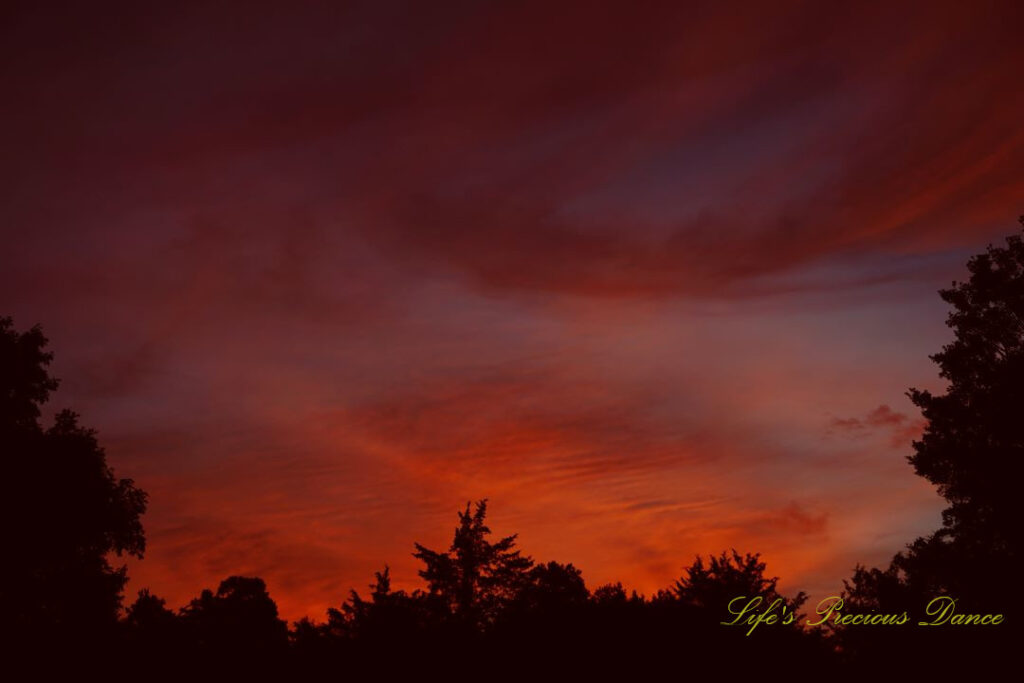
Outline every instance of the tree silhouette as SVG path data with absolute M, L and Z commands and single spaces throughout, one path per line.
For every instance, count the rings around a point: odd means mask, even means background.
M 174 628 L 177 617 L 173 611 L 167 608 L 165 600 L 153 594 L 147 589 L 141 589 L 138 594 L 136 601 L 128 608 L 124 621 L 125 625 L 141 633 L 156 632 L 162 635 Z
M 128 607 L 122 623 L 123 631 L 123 643 L 128 659 L 137 666 L 145 667 L 170 655 L 174 655 L 180 658 L 186 645 L 182 621 L 176 613 L 167 607 L 165 600 L 153 594 L 147 589 L 139 590 L 136 601 Z
M 910 388 L 908 395 L 927 421 L 922 437 L 913 442 L 914 453 L 907 457 L 916 473 L 934 484 L 950 505 L 943 512 L 943 526 L 928 536 L 919 538 L 895 556 L 886 571 L 858 566 L 851 581 L 844 583 L 847 610 L 901 613 L 924 617 L 923 608 L 933 597 L 944 594 L 956 598 L 960 612 L 978 611 L 1008 614 L 1004 627 L 949 640 L 951 651 L 987 652 L 990 658 L 1005 654 L 1011 633 L 1020 633 L 1020 609 L 1024 604 L 1016 588 L 1022 555 L 1016 473 L 1024 455 L 1024 239 L 1012 234 L 1001 247 L 991 246 L 968 260 L 969 279 L 939 291 L 943 300 L 953 306 L 946 323 L 954 331 L 954 340 L 930 357 L 939 367 L 939 376 L 949 382 L 943 394 Z M 876 633 L 854 629 L 841 629 L 845 649 L 856 654 L 935 649 L 946 634 L 910 630 L 899 639 L 875 637 Z
M 734 548 L 730 553 L 722 552 L 718 557 L 710 556 L 707 566 L 699 555 L 690 567 L 685 570 L 685 575 L 675 582 L 670 592 L 673 597 L 687 605 L 711 611 L 720 621 L 729 619 L 726 609 L 732 600 L 742 597 L 749 599 L 760 597 L 762 610 L 778 600 L 776 611 L 780 616 L 784 613 L 795 615 L 806 600 L 807 595 L 800 591 L 794 598 L 783 597 L 776 589 L 778 577 L 765 577 L 764 572 L 766 564 L 760 560 L 760 554 L 750 554 L 740 555 Z
M 123 587 L 127 579 L 125 567 L 113 568 L 107 560 L 111 553 L 141 557 L 146 543 L 140 519 L 146 508 L 147 495 L 130 480 L 116 478 L 93 431 L 79 425 L 77 414 L 67 410 L 57 413 L 51 428 L 40 425 L 41 408 L 59 384 L 47 371 L 53 355 L 45 350 L 48 341 L 38 326 L 22 334 L 13 329 L 11 318 L 0 318 L 0 438 L 6 458 L 0 522 L 10 556 L 0 565 L 0 597 L 8 622 L 18 624 L 21 638 L 62 643 L 62 647 L 88 648 L 109 640 L 116 626 Z
M 492 543 L 487 538 L 491 532 L 484 522 L 486 514 L 486 500 L 480 500 L 472 513 L 468 502 L 464 512 L 459 513 L 460 524 L 455 531 L 453 542 L 447 552 L 433 551 L 417 543 L 415 556 L 427 566 L 418 573 L 428 584 L 430 595 L 438 597 L 445 610 L 458 621 L 475 628 L 484 628 L 493 623 L 504 607 L 513 601 L 529 580 L 528 572 L 533 565 L 532 559 L 514 549 L 516 536 L 509 536 Z
M 989 247 L 986 252 L 972 257 L 967 265 L 971 278 L 939 293 L 953 307 L 946 324 L 955 331 L 955 340 L 930 358 L 939 365 L 941 377 L 950 383 L 942 396 L 911 388 L 909 395 L 928 422 L 922 438 L 913 444 L 915 453 L 908 457 L 916 472 L 938 486 L 939 493 L 949 501 L 937 540 L 957 543 L 959 550 L 1019 557 L 1021 535 L 1015 513 L 1019 508 L 1018 484 L 1010 473 L 1024 458 L 1024 260 L 1024 242 L 1019 234 L 1007 238 L 1006 247 Z
M 257 577 L 231 576 L 221 582 L 216 592 L 206 589 L 186 607 L 181 610 L 182 617 L 192 640 L 201 655 L 211 659 L 247 661 L 273 659 L 284 653 L 288 642 L 287 623 L 278 617 L 277 607 L 267 591 L 265 582 Z
M 950 504 L 943 514 L 943 526 L 933 534 L 917 541 L 894 559 L 892 570 L 922 592 L 948 592 L 978 608 L 990 608 L 1012 596 L 1004 594 L 1022 559 L 1015 467 L 1024 459 L 1024 325 L 1024 242 L 1019 234 L 1007 238 L 1005 247 L 992 247 L 968 260 L 969 280 L 940 291 L 940 296 L 954 307 L 946 321 L 956 338 L 932 357 L 949 386 L 942 395 L 913 388 L 907 393 L 927 421 L 922 438 L 913 443 L 914 453 L 907 457 L 917 473 L 933 483 Z M 862 590 L 859 598 L 870 596 Z
M 346 636 L 367 641 L 408 641 L 420 634 L 425 627 L 426 617 L 422 597 L 418 591 L 411 595 L 403 591 L 392 591 L 391 586 L 390 569 L 386 565 L 383 571 L 375 573 L 375 583 L 371 585 L 370 599 L 366 600 L 355 590 L 351 590 L 349 601 L 343 604 L 340 611 L 332 607 L 328 611 L 328 629 Z
M 579 607 L 587 603 L 590 596 L 582 576 L 582 572 L 570 563 L 566 565 L 552 561 L 545 564 L 538 564 L 529 571 L 526 583 L 521 590 L 517 600 L 524 609 L 545 613 L 553 613 Z

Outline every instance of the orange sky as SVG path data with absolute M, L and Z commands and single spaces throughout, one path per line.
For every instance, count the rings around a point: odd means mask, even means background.
M 286 618 L 321 617 L 388 563 L 398 587 L 419 588 L 412 542 L 444 548 L 466 501 L 487 497 L 494 532 L 519 534 L 521 548 L 536 559 L 575 563 L 591 587 L 616 579 L 647 594 L 669 585 L 699 552 L 760 551 L 786 591 L 834 594 L 857 563 L 876 565 L 940 523 L 941 500 L 904 460 L 921 419 L 903 393 L 910 387 L 942 389 L 929 356 L 950 339 L 937 289 L 964 275 L 966 257 L 1014 230 L 1024 206 L 1024 64 L 1019 3 L 770 3 L 725 9 L 718 3 L 299 3 L 271 7 L 231 4 L 14 9 L 0 24 L 3 84 L 0 310 L 21 329 L 40 322 L 50 338 L 61 383 L 52 407 L 73 407 L 98 433 L 114 469 L 149 492 L 146 558 L 130 565 L 129 597 L 146 586 L 177 607 L 232 573 L 262 575 Z

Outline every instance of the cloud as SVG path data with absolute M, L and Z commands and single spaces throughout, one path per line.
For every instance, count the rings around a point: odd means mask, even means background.
M 340 258 L 365 240 L 403 267 L 435 277 L 453 277 L 486 291 L 621 298 L 735 296 L 763 291 L 770 277 L 837 260 L 964 247 L 1010 230 L 1019 206 L 1024 137 L 1017 124 L 1024 109 L 1014 69 L 1023 49 L 1012 33 L 1014 5 L 998 3 L 987 14 L 936 6 L 925 18 L 900 6 L 877 6 L 861 15 L 794 1 L 784 7 L 752 5 L 740 17 L 711 5 L 685 10 L 668 2 L 637 8 L 524 5 L 406 13 L 360 5 L 335 10 L 314 6 L 283 17 L 267 9 L 234 28 L 226 10 L 203 11 L 202 21 L 187 8 L 168 16 L 126 11 L 122 22 L 147 27 L 146 38 L 130 43 L 74 27 L 78 45 L 91 48 L 71 70 L 63 60 L 35 58 L 49 46 L 33 42 L 45 25 L 54 41 L 73 29 L 69 19 L 32 12 L 13 23 L 11 48 L 34 55 L 15 79 L 20 126 L 9 129 L 13 203 L 8 224 L 35 247 L 71 222 L 114 244 L 155 219 L 180 235 L 181 224 L 166 226 L 166 214 L 183 206 L 219 211 L 225 226 L 200 226 L 208 247 L 220 231 L 238 250 L 204 275 L 203 288 L 245 287 L 252 296 L 315 311 L 327 305 L 288 292 L 306 273 L 295 259 Z M 249 236 L 278 233 L 283 261 L 248 278 Z M 389 287 L 363 270 L 373 296 Z M 69 107 L 76 111 L 77 126 L 57 125 Z M 330 237 L 308 241 L 309 225 Z
M 828 523 L 828 512 L 824 511 L 815 513 L 806 509 L 795 501 L 782 508 L 765 515 L 763 523 L 774 532 L 789 533 L 800 535 L 813 536 L 825 534 Z
M 888 405 L 882 404 L 862 417 L 844 418 L 833 417 L 829 425 L 829 430 L 833 432 L 844 433 L 851 436 L 861 436 L 873 433 L 880 433 L 888 435 L 890 445 L 895 448 L 906 447 L 914 439 L 920 436 L 927 423 L 921 419 L 912 419 L 903 413 L 892 410 Z

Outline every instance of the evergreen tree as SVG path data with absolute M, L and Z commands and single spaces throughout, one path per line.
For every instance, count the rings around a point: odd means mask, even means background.
M 449 550 L 445 552 L 433 551 L 417 543 L 415 556 L 427 566 L 418 573 L 428 584 L 430 595 L 439 598 L 446 612 L 460 623 L 476 628 L 485 628 L 492 624 L 505 607 L 509 605 L 529 582 L 529 572 L 533 565 L 533 560 L 515 548 L 516 535 L 509 536 L 492 543 L 488 540 L 491 530 L 485 525 L 486 500 L 480 500 L 472 513 L 468 502 L 464 512 L 459 513 L 459 523 Z

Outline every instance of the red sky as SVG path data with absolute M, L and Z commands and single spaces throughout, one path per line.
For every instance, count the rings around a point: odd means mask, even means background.
M 1 18 L 0 309 L 20 330 L 40 322 L 50 338 L 61 386 L 52 407 L 74 407 L 98 433 L 114 469 L 150 492 L 146 558 L 130 565 L 129 597 L 146 585 L 176 607 L 231 573 L 262 575 L 286 618 L 319 617 L 388 562 L 399 587 L 419 587 L 412 542 L 444 548 L 466 500 L 488 497 L 493 531 L 519 534 L 520 546 L 537 560 L 573 561 L 592 587 L 614 579 L 647 593 L 669 585 L 696 556 L 728 549 L 761 552 L 786 591 L 836 592 L 857 563 L 878 564 L 940 523 L 941 500 L 904 460 L 921 425 L 906 388 L 943 388 L 928 357 L 950 338 L 938 289 L 963 276 L 966 257 L 1013 231 L 1024 208 L 1024 49 L 1020 3 L 749 3 L 727 8 L 721 3 L 292 2 L 288 3 L 187 3 L 8 7 Z

